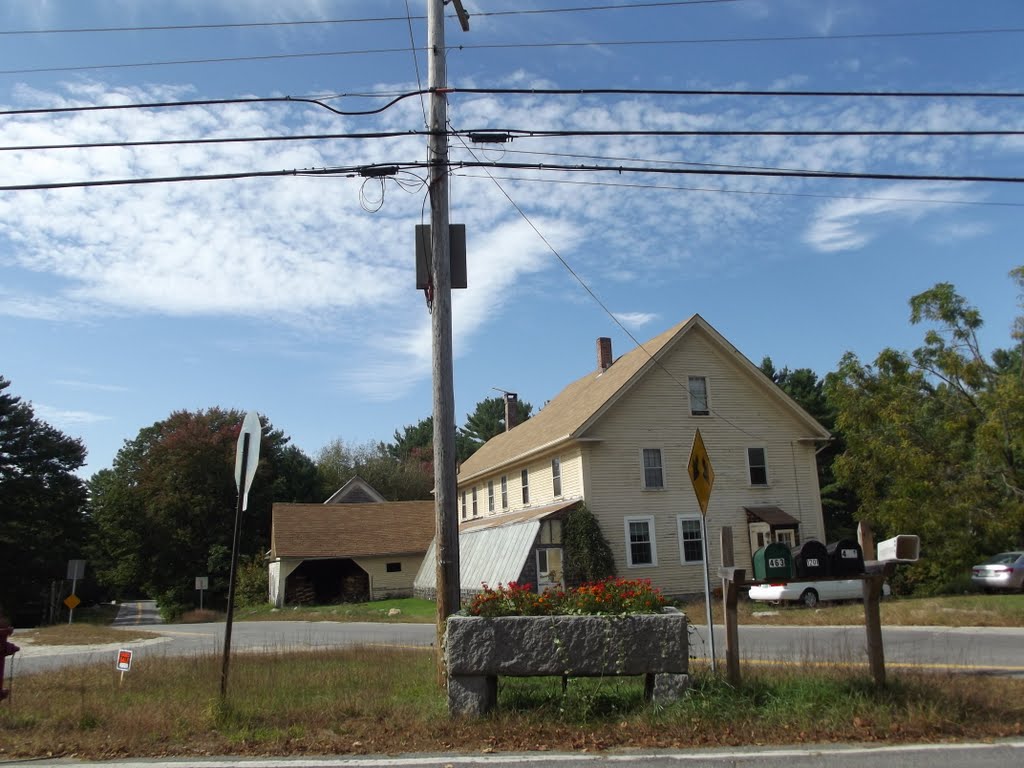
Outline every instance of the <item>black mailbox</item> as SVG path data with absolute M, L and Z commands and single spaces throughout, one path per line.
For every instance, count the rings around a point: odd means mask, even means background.
M 862 575 L 865 569 L 863 556 L 861 547 L 855 540 L 844 539 L 827 545 L 827 551 L 829 563 L 829 574 L 834 577 L 849 577 Z
M 829 571 L 828 566 L 829 557 L 827 547 L 822 543 L 812 538 L 793 548 L 793 558 L 795 577 L 799 579 L 816 579 L 828 576 Z

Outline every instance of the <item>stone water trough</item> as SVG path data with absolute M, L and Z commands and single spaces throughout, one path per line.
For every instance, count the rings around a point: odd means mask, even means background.
M 498 676 L 553 676 L 586 677 L 645 675 L 645 696 L 649 701 L 666 702 L 677 699 L 689 687 L 687 616 L 673 608 L 663 613 L 616 616 L 581 615 L 479 617 L 455 615 L 448 618 L 445 651 L 447 665 L 449 713 L 455 715 L 483 715 L 496 706 Z

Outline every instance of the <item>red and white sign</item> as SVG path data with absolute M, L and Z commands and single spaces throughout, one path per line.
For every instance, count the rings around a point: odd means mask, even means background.
M 123 672 L 130 670 L 131 666 L 133 653 L 131 650 L 123 649 L 118 651 L 117 658 L 116 669 Z

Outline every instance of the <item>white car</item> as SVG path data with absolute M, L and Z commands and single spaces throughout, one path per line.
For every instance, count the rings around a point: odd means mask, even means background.
M 820 601 L 861 600 L 863 595 L 863 581 L 859 579 L 848 579 L 848 580 L 792 582 L 785 584 L 777 584 L 763 583 L 749 588 L 749 599 L 777 603 L 784 601 L 797 601 L 808 607 L 816 607 Z M 891 591 L 887 582 L 883 587 L 882 597 L 890 596 Z

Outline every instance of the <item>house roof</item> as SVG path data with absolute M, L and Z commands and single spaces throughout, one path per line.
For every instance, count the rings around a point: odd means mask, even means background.
M 578 438 L 649 370 L 657 365 L 657 361 L 683 337 L 696 328 L 700 328 L 770 393 L 785 403 L 818 439 L 827 439 L 830 434 L 702 318 L 695 314 L 615 360 L 605 371 L 593 371 L 570 384 L 534 416 L 511 430 L 498 435 L 479 448 L 460 468 L 459 484 L 553 448 L 566 441 Z
M 359 504 L 274 504 L 272 514 L 271 557 L 306 558 L 376 556 L 425 552 L 434 536 L 435 518 L 433 501 L 406 501 Z
M 780 508 L 775 506 L 761 506 L 759 507 L 744 507 L 744 510 L 750 515 L 772 526 L 798 526 L 800 521 Z

